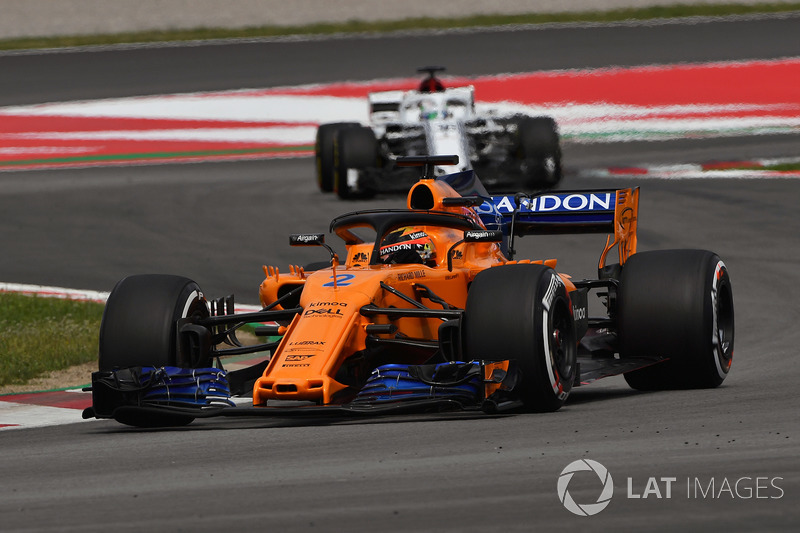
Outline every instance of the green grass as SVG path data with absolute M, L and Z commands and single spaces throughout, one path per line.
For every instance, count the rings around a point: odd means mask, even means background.
M 0 40 L 0 49 L 27 49 L 173 41 L 275 37 L 290 35 L 325 35 L 341 33 L 385 32 L 422 29 L 443 29 L 520 24 L 534 24 L 580 22 L 610 22 L 630 20 L 648 20 L 660 18 L 676 18 L 696 16 L 719 16 L 761 13 L 780 13 L 800 10 L 800 3 L 762 3 L 750 5 L 730 4 L 706 5 L 689 5 L 681 4 L 635 9 L 622 9 L 598 12 L 561 13 L 518 15 L 488 15 L 449 19 L 417 18 L 391 21 L 364 22 L 355 20 L 343 23 L 285 27 L 270 26 L 235 29 L 200 28 L 189 30 L 160 31 L 99 35 L 32 38 Z
M 104 305 L 98 303 L 82 302 L 0 292 L 0 385 L 21 384 L 44 373 L 96 360 L 98 349 L 98 334 Z
M 141 161 L 150 160 L 190 158 L 202 157 L 207 158 L 218 156 L 255 155 L 294 152 L 313 152 L 314 145 L 296 145 L 292 146 L 285 146 L 245 149 L 215 150 L 139 153 L 120 153 L 97 155 L 29 159 L 12 161 L 3 161 L 1 166 L 21 166 L 51 164 L 76 163 L 107 162 L 134 160 Z
M 788 163 L 784 164 L 779 164 L 767 166 L 763 167 L 763 170 L 782 171 L 800 171 L 800 163 Z
M 791 172 L 800 171 L 800 162 L 791 161 L 791 162 L 778 163 L 770 165 L 766 165 L 762 166 L 752 164 L 734 165 L 724 170 L 748 170 L 769 171 L 782 171 Z

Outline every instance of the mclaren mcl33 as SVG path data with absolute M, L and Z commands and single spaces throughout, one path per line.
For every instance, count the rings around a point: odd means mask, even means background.
M 290 235 L 290 246 L 314 246 L 331 258 L 320 267 L 263 267 L 266 276 L 259 288 L 261 311 L 234 314 L 232 297 L 209 300 L 195 281 L 171 275 L 133 275 L 120 280 L 108 297 L 99 338 L 99 370 L 92 375 L 93 404 L 83 417 L 112 418 L 135 427 L 184 425 L 199 417 L 331 412 L 353 414 L 449 409 L 554 411 L 562 407 L 574 387 L 620 373 L 635 390 L 718 387 L 730 372 L 734 342 L 734 308 L 731 282 L 725 263 L 712 251 L 686 249 L 637 252 L 638 189 L 559 191 L 489 197 L 472 170 L 436 177 L 434 167 L 455 163 L 454 156 L 425 156 L 399 159 L 398 164 L 424 167 L 421 178 L 409 190 L 406 209 L 361 210 L 335 217 L 328 232 L 343 242 L 345 252 L 341 256 L 327 243 L 325 232 Z M 531 234 L 606 233 L 594 279 L 576 279 L 558 270 L 556 260 L 515 258 L 514 240 Z M 252 365 L 226 371 L 225 362 L 246 353 L 252 357 Z M 243 344 L 236 334 L 246 327 L 262 340 Z M 589 315 L 589 295 L 599 299 L 600 316 Z

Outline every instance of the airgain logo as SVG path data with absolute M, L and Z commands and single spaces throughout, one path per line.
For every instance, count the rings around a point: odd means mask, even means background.
M 581 516 L 592 516 L 602 511 L 609 504 L 613 494 L 613 481 L 609 472 L 601 463 L 588 459 L 581 459 L 571 463 L 563 469 L 558 479 L 557 488 L 559 498 L 565 508 L 574 514 Z M 585 503 L 577 503 L 571 495 L 568 489 L 570 483 L 577 472 L 593 472 L 599 479 L 598 489 L 600 493 L 595 502 Z

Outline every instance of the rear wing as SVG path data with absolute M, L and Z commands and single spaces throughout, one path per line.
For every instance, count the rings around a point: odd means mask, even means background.
M 620 265 L 624 263 L 628 257 L 636 252 L 637 240 L 638 201 L 639 192 L 638 188 L 619 189 L 541 192 L 529 195 L 524 194 L 493 196 L 475 209 L 486 227 L 490 229 L 500 229 L 512 239 L 516 236 L 543 234 L 563 234 L 604 233 L 608 235 L 605 248 L 600 259 L 599 268 L 604 268 L 607 254 L 616 245 L 618 249 Z

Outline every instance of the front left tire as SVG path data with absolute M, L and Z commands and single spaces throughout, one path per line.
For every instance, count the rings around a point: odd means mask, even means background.
M 563 405 L 571 390 L 577 371 L 577 335 L 569 297 L 564 283 L 554 270 L 543 265 L 519 264 L 491 268 L 478 273 L 469 290 L 462 328 L 462 343 L 465 359 L 470 360 L 516 360 L 522 375 L 521 382 L 515 386 L 514 392 L 522 401 L 526 409 L 540 412 L 555 411 Z

